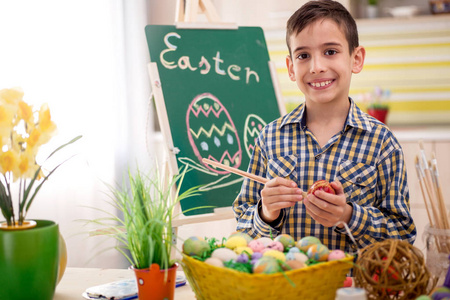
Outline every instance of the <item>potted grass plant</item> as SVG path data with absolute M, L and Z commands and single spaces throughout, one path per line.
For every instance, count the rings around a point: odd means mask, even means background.
M 135 273 L 138 287 L 138 295 L 140 300 L 157 299 L 173 299 L 176 280 L 176 271 L 178 264 L 171 255 L 174 244 L 172 232 L 172 220 L 175 206 L 184 199 L 198 194 L 198 187 L 193 187 L 180 194 L 180 187 L 187 170 L 187 167 L 179 175 L 168 178 L 162 177 L 157 169 L 153 174 L 146 175 L 138 170 L 135 174 L 128 172 L 128 186 L 117 188 L 111 187 L 112 197 L 112 204 L 123 217 L 119 217 L 109 213 L 109 217 L 90 221 L 103 227 L 94 231 L 91 235 L 109 235 L 116 239 L 118 243 L 115 248 L 126 257 Z

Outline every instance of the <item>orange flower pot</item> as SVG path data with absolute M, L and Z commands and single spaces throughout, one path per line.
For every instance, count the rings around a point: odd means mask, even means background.
M 161 270 L 158 264 L 152 264 L 149 269 L 138 269 L 132 268 L 135 273 L 138 289 L 138 296 L 140 300 L 162 300 L 164 299 L 173 300 L 174 298 L 176 279 L 176 271 L 178 267 L 178 264 L 174 264 L 172 267 L 167 270 L 167 277 L 165 278 L 166 270 Z

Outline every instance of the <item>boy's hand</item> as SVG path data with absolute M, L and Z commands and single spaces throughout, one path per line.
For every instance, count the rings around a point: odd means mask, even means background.
M 281 209 L 294 206 L 298 202 L 303 200 L 302 191 L 303 190 L 299 189 L 296 183 L 292 181 L 281 177 L 277 177 L 267 182 L 261 192 L 262 200 L 262 208 L 260 214 L 261 218 L 267 223 L 269 223 L 277 219 L 280 213 Z
M 353 210 L 352 206 L 346 203 L 346 198 L 341 184 L 338 180 L 330 183 L 337 195 L 335 195 L 319 190 L 314 193 L 307 196 L 304 201 L 306 209 L 312 218 L 324 226 L 329 227 L 334 226 L 338 221 L 342 221 L 348 224 L 351 218 Z M 336 227 L 343 228 L 342 223 Z

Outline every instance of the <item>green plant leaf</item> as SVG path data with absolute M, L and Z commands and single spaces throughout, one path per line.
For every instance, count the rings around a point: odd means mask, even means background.
M 5 187 L 1 181 L 0 182 L 0 208 L 4 217 L 5 217 L 8 226 L 12 225 L 12 218 L 14 214 L 12 204 L 11 198 L 8 194 Z

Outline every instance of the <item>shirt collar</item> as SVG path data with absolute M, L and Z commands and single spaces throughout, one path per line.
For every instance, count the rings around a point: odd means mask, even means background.
M 360 129 L 370 131 L 372 126 L 366 115 L 361 110 L 355 103 L 352 98 L 349 97 L 350 107 L 348 115 L 343 130 L 345 131 L 349 129 L 349 127 L 359 128 Z M 305 103 L 303 103 L 298 106 L 291 112 L 284 117 L 280 125 L 280 128 L 288 124 L 299 123 L 302 130 L 306 130 L 306 116 Z

